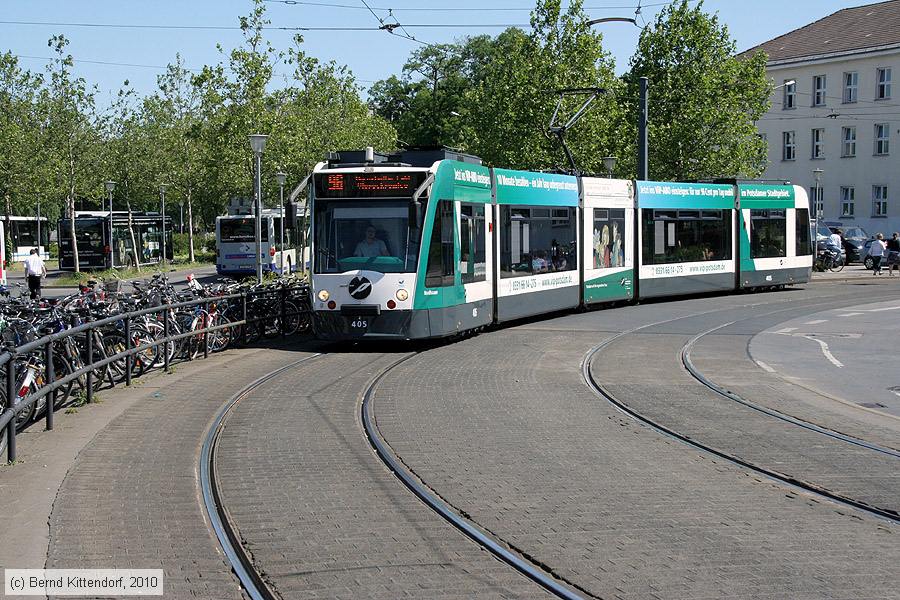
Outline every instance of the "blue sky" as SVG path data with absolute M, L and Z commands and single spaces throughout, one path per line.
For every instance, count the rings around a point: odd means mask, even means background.
M 241 34 L 236 28 L 238 16 L 249 12 L 251 2 L 244 0 L 152 0 L 0 0 L 0 21 L 53 22 L 57 25 L 0 23 L 0 51 L 10 51 L 22 57 L 21 65 L 33 70 L 42 70 L 51 54 L 46 41 L 52 34 L 63 33 L 71 42 L 69 50 L 77 62 L 75 71 L 100 89 L 101 102 L 115 94 L 126 78 L 141 95 L 153 91 L 160 68 L 173 60 L 178 51 L 189 69 L 216 63 L 222 58 L 215 46 L 220 43 L 226 50 L 240 44 Z M 388 7 L 413 37 L 432 43 L 449 42 L 464 35 L 501 32 L 502 28 L 479 26 L 527 24 L 532 0 L 365 0 L 381 18 L 388 19 Z M 871 3 L 851 0 L 705 0 L 704 9 L 719 14 L 741 51 L 844 8 Z M 304 31 L 306 52 L 316 57 L 348 65 L 363 85 L 399 72 L 415 42 L 378 31 Z M 324 7 L 298 3 L 266 2 L 272 27 L 377 27 L 376 17 L 363 6 L 364 0 L 312 0 L 319 3 L 344 5 L 351 8 Z M 625 71 L 640 31 L 628 23 L 601 24 L 606 48 L 615 56 L 618 72 Z M 584 0 L 591 17 L 634 16 L 637 0 Z M 197 29 L 78 27 L 73 23 L 134 25 L 223 27 L 236 29 Z M 295 32 L 273 29 L 266 33 L 270 42 L 279 50 L 287 49 Z M 648 23 L 654 18 L 662 0 L 642 0 L 642 16 Z M 106 65 L 88 61 L 126 63 L 136 66 Z M 411 10 L 417 8 L 438 9 L 452 7 L 455 11 Z M 515 9 L 488 12 L 485 8 Z M 442 25 L 439 29 L 414 25 Z

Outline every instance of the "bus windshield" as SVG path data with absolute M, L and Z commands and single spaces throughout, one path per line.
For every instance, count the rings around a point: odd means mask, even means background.
M 337 273 L 360 269 L 384 273 L 407 273 L 416 271 L 419 248 L 419 235 L 415 223 L 411 231 L 409 221 L 409 202 L 404 200 L 380 201 L 318 200 L 315 209 L 315 269 L 317 273 Z
M 219 243 L 238 243 L 255 242 L 255 217 L 248 217 L 244 218 L 219 218 Z M 261 229 L 261 242 L 268 242 L 268 220 L 263 217 Z

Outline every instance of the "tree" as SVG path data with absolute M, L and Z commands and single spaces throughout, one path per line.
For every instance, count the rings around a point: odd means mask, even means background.
M 636 139 L 638 78 L 647 77 L 649 81 L 649 163 L 653 179 L 691 180 L 718 176 L 756 177 L 764 170 L 766 158 L 765 144 L 756 133 L 755 122 L 767 111 L 771 89 L 765 73 L 766 56 L 761 53 L 743 60 L 734 56 L 736 46 L 725 25 L 720 24 L 717 17 L 703 11 L 702 1 L 692 8 L 687 0 L 678 0 L 662 10 L 653 24 L 644 29 L 626 77 L 629 117 L 622 130 L 627 130 L 629 139 Z
M 88 87 L 83 78 L 76 78 L 72 75 L 73 57 L 64 53 L 69 41 L 62 35 L 52 36 L 48 44 L 57 55 L 50 67 L 50 85 L 47 98 L 48 108 L 46 144 L 52 159 L 51 168 L 60 196 L 65 198 L 67 216 L 71 219 L 69 232 L 72 243 L 75 272 L 80 270 L 74 223 L 76 197 L 80 194 L 102 198 L 102 181 L 97 166 L 101 140 L 96 129 L 95 90 Z

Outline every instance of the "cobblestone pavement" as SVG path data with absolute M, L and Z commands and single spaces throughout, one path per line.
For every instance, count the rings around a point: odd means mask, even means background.
M 222 501 L 261 574 L 285 598 L 514 598 L 549 597 L 545 592 L 475 545 L 421 503 L 383 466 L 370 447 L 360 424 L 360 400 L 365 387 L 400 355 L 363 352 L 327 355 L 307 362 L 270 380 L 234 408 L 218 441 L 216 465 Z
M 719 330 L 698 340 L 691 353 L 692 363 L 701 373 L 716 384 L 751 402 L 817 425 L 882 446 L 900 450 L 900 418 L 854 405 L 846 401 L 836 401 L 829 395 L 760 368 L 748 351 L 751 340 L 764 328 L 755 318 Z M 814 374 L 809 378 L 815 383 Z M 847 377 L 857 376 L 851 372 Z
M 591 366 L 593 375 L 615 398 L 654 422 L 729 454 L 849 498 L 900 514 L 900 460 L 784 422 L 722 397 L 698 382 L 681 366 L 680 353 L 682 347 L 697 333 L 734 320 L 735 312 L 728 311 L 713 315 L 702 315 L 646 328 L 616 340 L 594 357 Z M 744 319 L 728 328 L 737 333 L 763 329 L 809 311 L 802 304 L 785 310 L 772 311 L 765 306 L 748 311 L 759 315 L 747 321 L 748 310 L 739 311 Z M 836 305 L 841 306 L 847 300 L 839 300 Z
M 515 548 L 523 549 L 558 575 L 603 598 L 900 598 L 896 565 L 900 562 L 900 539 L 895 525 L 807 496 L 694 450 L 636 423 L 590 391 L 581 380 L 580 363 L 586 352 L 616 331 L 693 312 L 732 321 L 722 308 L 771 303 L 772 311 L 802 301 L 853 295 L 842 285 L 812 291 L 695 300 L 594 312 L 504 329 L 424 353 L 397 367 L 379 385 L 373 404 L 380 432 L 418 476 L 451 503 Z M 659 368 L 663 378 L 653 392 L 662 407 L 683 390 L 672 384 L 673 347 L 665 369 L 633 351 L 647 346 L 637 343 L 595 357 L 595 368 L 646 385 L 644 374 Z M 717 426 L 739 439 L 746 419 L 719 412 Z M 704 329 L 701 319 L 680 332 L 682 341 Z M 678 333 L 674 325 L 655 336 L 658 340 Z
M 50 545 L 46 568 L 164 568 L 166 597 L 219 600 L 244 597 L 208 524 L 200 497 L 198 477 L 199 453 L 203 437 L 215 413 L 228 398 L 261 374 L 303 357 L 303 352 L 262 349 L 230 351 L 191 365 L 179 365 L 176 369 L 192 369 L 192 376 L 162 386 L 113 421 L 80 453 L 59 490 L 50 519 Z

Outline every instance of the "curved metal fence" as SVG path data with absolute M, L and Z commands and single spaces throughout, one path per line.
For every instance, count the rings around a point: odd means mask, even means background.
M 46 430 L 54 429 L 54 413 L 63 407 L 57 405 L 57 395 L 61 389 L 81 379 L 84 385 L 85 403 L 93 402 L 94 391 L 102 382 L 95 381 L 95 371 L 124 360 L 124 384 L 130 387 L 134 374 L 134 357 L 149 350 L 162 350 L 162 368 L 169 372 L 170 362 L 175 358 L 169 350 L 172 344 L 190 338 L 196 338 L 200 345 L 204 359 L 210 354 L 210 334 L 225 331 L 234 343 L 246 346 L 261 337 L 281 336 L 304 331 L 309 327 L 308 289 L 304 286 L 249 291 L 161 305 L 93 320 L 65 330 L 47 335 L 17 347 L 8 347 L 0 355 L 0 378 L 5 379 L 5 407 L 0 416 L 0 453 L 5 440 L 8 463 L 15 462 L 17 454 L 17 416 L 44 400 Z M 200 307 L 208 312 L 211 305 L 231 301 L 237 302 L 240 318 L 184 332 L 173 332 L 172 311 Z M 55 372 L 55 354 L 64 339 L 84 335 L 86 359 L 83 366 L 59 378 Z M 125 349 L 94 361 L 97 351 L 94 332 L 108 326 L 119 326 L 125 341 Z M 136 321 L 153 314 L 162 323 L 163 335 L 143 344 L 134 344 L 132 328 Z M 22 358 L 39 361 L 42 365 L 40 381 L 32 391 L 31 386 L 20 387 L 19 364 Z M 113 387 L 118 384 L 110 376 L 110 382 Z M 194 360 L 193 355 L 184 360 Z M 29 362 L 25 368 L 33 368 Z

